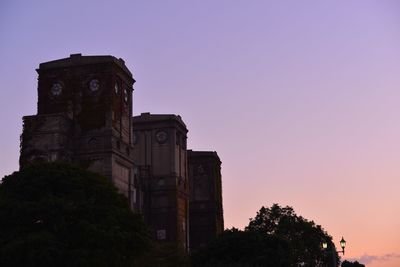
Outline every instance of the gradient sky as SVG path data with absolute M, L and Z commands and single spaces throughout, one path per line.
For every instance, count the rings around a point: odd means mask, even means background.
M 225 226 L 243 228 L 262 205 L 270 206 L 274 203 L 293 206 L 297 213 L 320 224 L 332 235 L 337 246 L 343 234 L 347 242 L 346 259 L 357 259 L 371 267 L 400 267 L 400 4 L 398 0 L 276 1 L 215 0 L 183 1 L 93 1 L 74 0 L 62 1 L 38 1 L 0 0 L 0 118 L 1 126 L 0 153 L 0 177 L 18 169 L 19 143 L 23 115 L 36 114 L 37 92 L 37 75 L 35 70 L 41 62 L 67 57 L 72 53 L 87 55 L 109 54 L 123 58 L 135 76 L 134 114 L 143 112 L 180 114 L 189 128 L 188 145 L 193 150 L 216 150 L 222 161 Z

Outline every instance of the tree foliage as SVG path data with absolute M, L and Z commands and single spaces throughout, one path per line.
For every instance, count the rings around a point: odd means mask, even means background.
M 358 261 L 352 262 L 346 260 L 342 262 L 341 266 L 344 267 L 365 267 L 365 265 L 364 264 L 360 264 Z
M 338 255 L 335 249 L 322 250 L 322 243 L 326 241 L 331 249 L 333 245 L 331 238 L 320 226 L 297 215 L 291 207 L 283 207 L 275 204 L 270 208 L 263 207 L 259 210 L 254 218 L 250 219 L 249 225 L 242 231 L 235 229 L 227 230 L 218 238 L 212 243 L 206 247 L 201 249 L 193 254 L 193 263 L 194 267 L 207 266 L 279 266 L 307 266 L 311 267 L 322 266 L 332 263 L 332 257 L 336 257 L 336 262 L 338 262 Z
M 150 240 L 140 216 L 133 214 L 130 210 L 126 200 L 106 178 L 94 173 L 59 163 L 46 163 L 32 166 L 3 178 L 0 188 L 0 266 L 129 266 L 133 266 L 139 257 L 150 246 Z
M 330 247 L 334 246 L 332 239 L 322 228 L 320 225 L 316 225 L 313 221 L 309 221 L 301 216 L 299 216 L 294 212 L 293 208 L 288 206 L 284 207 L 280 207 L 277 203 L 270 208 L 261 207 L 255 218 L 250 219 L 250 223 L 246 229 L 248 231 L 253 231 L 276 236 L 288 241 L 291 247 L 291 256 L 297 264 L 301 264 L 303 266 L 317 266 L 323 262 L 332 258 L 331 254 L 328 258 L 328 254 L 337 250 L 328 249 L 328 251 L 323 251 L 321 244 L 326 241 Z M 338 260 L 338 256 L 336 252 L 336 257 Z
M 232 227 L 232 229 L 223 231 L 225 232 L 206 247 L 200 249 L 192 254 L 193 267 L 229 267 L 272 266 L 279 267 L 290 266 L 290 260 L 287 256 L 290 250 L 288 242 L 278 237 L 271 235 L 262 235 L 253 231 L 241 231 Z
M 154 241 L 151 246 L 144 254 L 141 258 L 141 261 L 138 261 L 137 264 L 138 267 L 186 267 L 190 266 L 189 257 L 185 249 L 180 245 L 175 242 L 160 242 Z

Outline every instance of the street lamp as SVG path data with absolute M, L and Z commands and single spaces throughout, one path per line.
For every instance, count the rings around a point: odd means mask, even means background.
M 342 251 L 336 251 L 339 253 L 343 253 L 343 255 L 345 254 L 345 250 L 346 242 L 342 236 L 342 239 L 340 241 L 340 246 L 342 249 Z M 325 250 L 327 249 L 328 245 L 328 244 L 325 240 L 322 244 L 322 248 Z
M 342 251 L 336 251 L 338 253 L 342 253 L 343 255 L 345 254 L 345 250 L 346 242 L 342 235 L 342 239 L 340 241 L 340 246 L 342 249 Z M 333 266 L 336 266 L 336 259 L 334 246 L 332 242 L 331 250 L 332 256 L 332 260 Z M 325 252 L 327 252 L 328 244 L 325 240 L 322 244 L 322 247 Z
M 340 241 L 340 245 L 342 249 L 342 251 L 340 251 L 344 254 L 343 255 L 345 254 L 345 250 L 346 242 L 343 237 L 342 235 L 342 239 Z

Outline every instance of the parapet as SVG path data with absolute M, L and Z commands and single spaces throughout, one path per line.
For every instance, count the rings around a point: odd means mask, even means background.
M 78 66 L 109 63 L 114 63 L 124 70 L 128 75 L 132 77 L 132 74 L 126 66 L 125 61 L 121 58 L 117 59 L 116 57 L 109 55 L 84 56 L 80 54 L 71 54 L 70 57 L 41 63 L 37 71 L 50 69 L 61 68 L 66 68 Z

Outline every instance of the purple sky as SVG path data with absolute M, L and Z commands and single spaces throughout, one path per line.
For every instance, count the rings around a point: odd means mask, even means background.
M 226 227 L 244 227 L 262 205 L 270 206 L 274 203 L 293 206 L 297 213 L 322 225 L 334 238 L 337 246 L 342 234 L 349 243 L 345 258 L 360 259 L 370 267 L 400 267 L 400 1 L 394 0 L 306 1 L 246 1 L 242 0 L 178 1 L 53 1 L 34 1 L 2 0 L 0 4 L 0 120 L 1 124 L 0 155 L 0 177 L 18 169 L 19 143 L 23 115 L 36 114 L 37 76 L 35 70 L 41 62 L 67 57 L 72 53 L 87 55 L 109 54 L 123 58 L 135 76 L 134 111 L 136 115 L 142 112 L 181 114 L 189 129 L 189 147 L 198 150 L 216 150 L 223 161 L 223 192 Z

